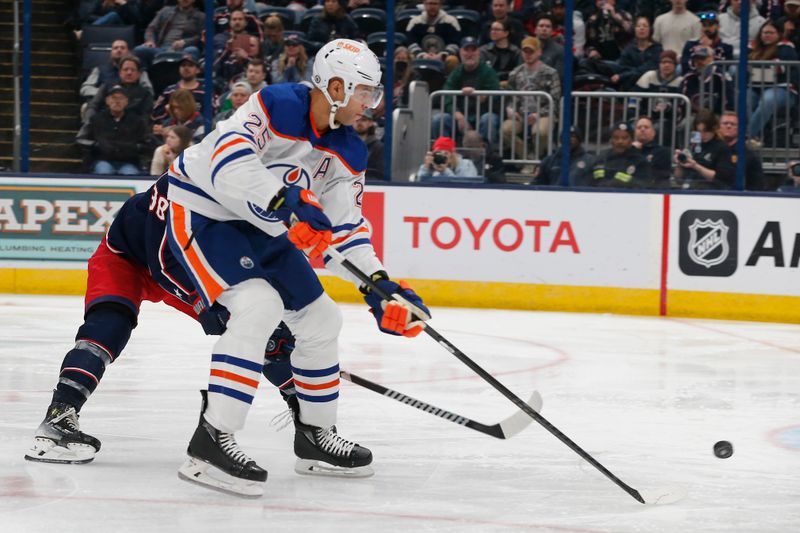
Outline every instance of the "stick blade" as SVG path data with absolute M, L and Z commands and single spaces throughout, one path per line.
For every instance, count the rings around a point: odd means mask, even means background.
M 503 434 L 503 438 L 508 439 L 520 432 L 532 423 L 533 418 L 522 410 L 518 411 L 498 424 Z M 534 391 L 529 399 L 526 403 L 538 413 L 541 411 L 543 404 L 542 398 L 538 391 Z

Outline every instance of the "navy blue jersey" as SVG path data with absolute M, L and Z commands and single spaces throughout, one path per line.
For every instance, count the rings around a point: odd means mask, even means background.
M 109 229 L 106 240 L 109 249 L 148 269 L 153 280 L 166 291 L 192 305 L 197 298 L 194 287 L 188 276 L 174 257 L 165 239 L 167 210 L 170 204 L 167 199 L 168 177 L 165 173 L 146 191 L 135 195 L 126 201 L 118 213 Z

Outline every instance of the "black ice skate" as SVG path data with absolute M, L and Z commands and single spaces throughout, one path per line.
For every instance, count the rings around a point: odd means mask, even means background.
M 295 471 L 300 474 L 313 475 L 325 475 L 347 477 L 367 477 L 375 474 L 370 465 L 372 461 L 372 455 L 370 450 L 343 438 L 337 434 L 336 427 L 324 428 L 305 424 L 300 421 L 298 401 L 294 396 L 286 400 L 293 412 L 295 431 L 294 450 L 297 457 Z
M 217 490 L 245 497 L 259 497 L 263 495 L 265 482 L 267 478 L 267 471 L 260 467 L 240 449 L 232 433 L 221 432 L 204 419 L 204 414 L 207 404 L 207 391 L 202 390 L 203 401 L 199 424 L 194 433 L 187 450 L 189 457 L 178 471 L 179 478 Z
M 80 464 L 87 463 L 93 460 L 101 445 L 100 441 L 96 438 L 80 431 L 77 412 L 73 406 L 65 403 L 52 403 L 48 408 L 44 419 L 37 429 L 32 448 L 25 454 L 25 459 L 32 461 L 69 464 Z

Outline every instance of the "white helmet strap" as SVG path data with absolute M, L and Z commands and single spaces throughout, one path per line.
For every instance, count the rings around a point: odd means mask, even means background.
M 343 101 L 335 102 L 330 95 L 327 87 L 321 88 L 321 90 L 329 104 L 331 105 L 331 108 L 329 116 L 329 125 L 331 129 L 335 129 L 339 128 L 341 124 L 335 121 L 335 116 L 339 109 L 348 105 L 349 101 L 351 95 L 345 91 L 345 97 Z

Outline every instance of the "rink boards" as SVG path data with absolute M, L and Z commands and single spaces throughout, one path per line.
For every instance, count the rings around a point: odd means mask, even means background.
M 393 277 L 407 279 L 432 305 L 602 312 L 654 315 L 689 316 L 800 323 L 800 211 L 797 198 L 772 196 L 625 193 L 445 187 L 369 186 L 366 192 L 354 191 L 354 200 L 363 202 L 363 212 L 372 225 L 374 246 Z M 140 180 L 10 177 L 0 177 L 0 292 L 82 294 L 85 288 L 85 262 L 100 240 L 109 221 L 126 197 L 149 187 L 150 181 Z M 339 301 L 357 301 L 361 297 L 352 285 L 319 270 L 327 289 Z

